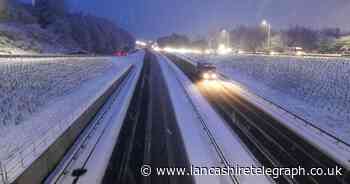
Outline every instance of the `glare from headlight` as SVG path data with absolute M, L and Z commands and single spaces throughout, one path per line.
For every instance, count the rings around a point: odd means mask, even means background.
M 217 79 L 217 74 L 213 73 L 215 74 L 211 74 L 211 78 L 216 79 Z
M 211 76 L 207 73 L 204 73 L 203 76 L 204 79 L 209 79 L 210 77 Z

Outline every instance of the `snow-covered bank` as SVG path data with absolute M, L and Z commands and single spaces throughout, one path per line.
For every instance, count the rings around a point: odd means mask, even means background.
M 68 43 L 63 45 L 61 40 L 55 35 L 43 29 L 41 29 L 39 25 L 35 24 L 25 25 L 27 24 L 13 23 L 0 23 L 0 54 L 24 54 L 47 53 L 66 53 L 79 49 L 77 45 L 73 43 L 72 44 Z
M 211 61 L 216 63 L 221 72 L 244 85 L 251 91 L 277 104 L 323 129 L 335 136 L 347 142 L 350 142 L 350 67 L 350 60 L 342 59 L 325 59 L 307 58 L 285 57 L 238 56 L 225 57 L 209 57 L 211 58 L 196 57 L 195 60 L 200 61 Z
M 1 60 L 0 65 L 0 134 L 2 138 L 0 140 L 0 159 L 6 159 L 23 148 L 24 146 L 42 138 L 48 130 L 58 124 L 66 124 L 70 122 L 85 109 L 117 78 L 119 73 L 129 65 L 128 60 L 137 60 L 143 57 L 143 53 L 138 53 L 121 59 L 110 58 L 48 59 L 30 59 L 13 61 Z

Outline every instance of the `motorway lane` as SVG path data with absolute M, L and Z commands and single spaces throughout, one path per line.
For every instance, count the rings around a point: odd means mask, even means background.
M 137 85 L 127 112 L 127 116 L 123 123 L 123 125 L 116 144 L 114 147 L 113 153 L 103 179 L 104 184 L 120 183 L 127 184 L 142 183 L 143 179 L 140 172 L 140 168 L 143 164 L 143 151 L 145 147 L 145 142 L 144 138 L 145 132 L 145 124 L 141 121 L 147 118 L 147 110 L 148 98 L 144 98 L 148 96 L 148 81 L 146 80 L 149 74 L 149 65 L 144 64 L 139 81 L 138 80 Z M 150 56 L 146 55 L 145 60 Z
M 251 144 L 258 143 L 253 146 L 256 148 L 249 146 L 253 151 L 263 152 L 269 160 L 262 157 L 258 158 L 263 164 L 269 167 L 297 167 L 300 165 L 306 168 L 321 166 L 324 168 L 331 167 L 337 165 L 333 161 L 329 159 L 319 151 L 304 142 L 300 142 L 300 138 L 296 138 L 292 133 L 287 131 L 282 126 L 277 126 L 278 122 L 271 117 L 249 104 L 238 95 L 240 89 L 227 82 L 221 81 L 210 81 L 202 82 L 197 82 L 197 86 L 202 93 L 225 119 L 236 132 L 239 131 L 246 136 L 250 136 L 250 142 L 246 139 L 241 139 L 247 144 Z M 298 177 L 293 181 L 288 178 L 279 178 L 276 182 L 283 183 L 293 182 L 308 183 L 347 183 L 339 177 L 318 177 L 305 176 L 301 177 Z M 241 112 L 242 114 L 237 115 L 237 111 Z M 293 144 L 295 140 L 299 144 Z M 314 158 L 315 154 L 318 158 Z
M 179 129 L 176 120 L 165 82 L 158 62 L 155 56 L 148 52 L 145 57 L 144 70 L 141 78 L 140 87 L 135 90 L 143 94 L 140 95 L 136 95 L 128 111 L 128 117 L 124 123 L 121 133 L 117 143 L 109 166 L 108 171 L 105 175 L 103 183 L 108 184 L 112 183 L 135 184 L 183 184 L 189 184 L 194 183 L 192 176 L 156 176 L 154 167 L 185 167 L 189 169 L 189 164 Z M 151 176 L 147 177 L 142 176 L 140 172 L 141 166 L 145 164 L 153 167 Z
M 150 135 L 150 149 L 145 154 L 145 164 L 150 164 L 153 168 L 158 167 L 188 167 L 189 166 L 186 154 L 175 116 L 164 79 L 161 75 L 161 71 L 159 63 L 154 56 L 150 63 L 150 74 L 149 78 L 150 86 L 149 90 L 150 96 L 150 103 L 148 108 L 149 116 L 146 123 L 150 126 L 148 137 Z M 162 177 L 153 175 L 145 182 L 150 184 L 181 183 L 193 183 L 193 178 L 188 176 L 178 177 Z
M 265 156 L 258 157 L 258 160 L 263 163 L 264 167 L 277 167 L 279 164 L 278 160 L 274 159 L 270 153 L 264 149 L 264 145 L 259 144 L 259 137 L 251 134 L 250 129 L 247 123 L 236 123 L 243 120 L 239 119 L 232 109 L 227 109 L 227 107 L 234 107 L 235 105 L 230 99 L 225 96 L 225 92 L 220 89 L 221 88 L 219 82 L 210 81 L 208 82 L 199 82 L 197 85 L 201 92 L 213 106 L 217 110 L 219 114 L 223 116 L 225 120 L 229 123 L 230 127 L 236 132 L 252 152 L 257 151 L 262 151 L 265 155 L 269 155 L 267 159 Z M 279 178 L 275 181 L 278 183 L 288 183 L 290 180 L 283 178 Z M 249 139 L 244 137 L 248 135 Z

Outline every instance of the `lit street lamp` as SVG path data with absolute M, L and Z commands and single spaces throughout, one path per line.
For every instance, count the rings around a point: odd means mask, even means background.
M 219 44 L 223 44 L 226 46 L 224 47 L 229 47 L 229 41 L 230 43 L 229 39 L 230 39 L 228 31 L 226 29 L 222 29 L 221 31 L 220 40 L 221 43 Z
M 263 20 L 261 24 L 262 26 L 267 28 L 267 47 L 269 51 L 271 48 L 271 24 L 270 24 L 265 20 Z

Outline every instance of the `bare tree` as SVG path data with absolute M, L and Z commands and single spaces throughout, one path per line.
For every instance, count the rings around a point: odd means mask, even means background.
M 302 47 L 307 50 L 312 50 L 317 49 L 319 39 L 319 35 L 317 31 L 304 27 L 300 26 L 297 26 L 293 27 L 284 32 L 283 36 L 284 42 L 285 42 L 287 46 L 292 47 L 297 47 L 295 46 Z
M 65 0 L 34 0 L 33 3 L 37 11 L 37 12 L 39 19 L 39 23 L 44 27 L 45 27 L 49 24 L 53 23 L 58 17 L 63 17 L 65 14 L 66 9 L 66 5 Z
M 230 32 L 230 34 L 231 44 L 236 47 L 250 51 L 255 51 L 261 49 L 263 45 L 265 38 L 264 33 L 261 29 L 260 27 L 254 27 L 240 26 Z
M 168 46 L 177 47 L 184 47 L 190 45 L 190 41 L 188 37 L 187 36 L 174 33 L 173 34 L 169 36 L 161 37 L 157 40 L 157 43 L 162 47 Z

